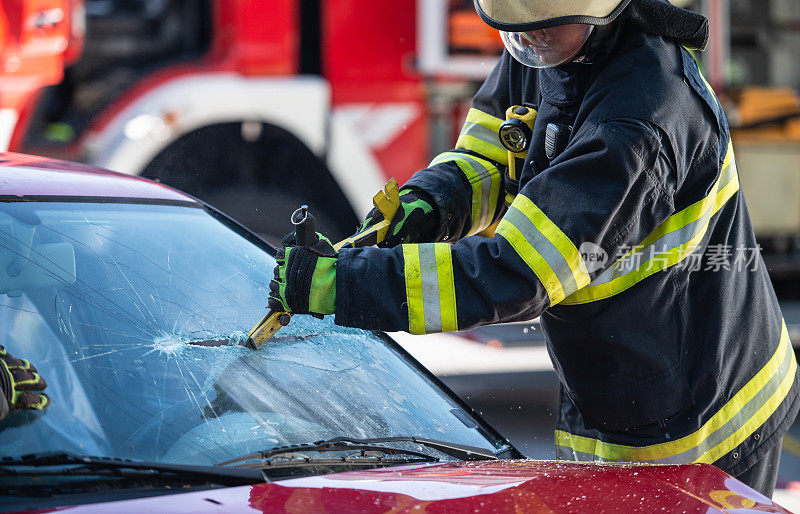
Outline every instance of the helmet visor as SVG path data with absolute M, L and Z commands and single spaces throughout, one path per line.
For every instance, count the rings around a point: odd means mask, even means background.
M 515 59 L 524 65 L 535 68 L 545 68 L 558 66 L 575 58 L 589 37 L 595 26 L 587 24 L 566 24 L 543 29 L 523 32 L 510 32 L 500 31 L 501 38 L 506 48 Z

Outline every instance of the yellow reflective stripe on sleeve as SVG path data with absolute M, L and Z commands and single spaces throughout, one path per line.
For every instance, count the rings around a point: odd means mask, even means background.
M 495 220 L 495 215 L 498 208 L 498 202 L 502 187 L 502 178 L 499 170 L 497 174 L 492 176 L 492 181 L 486 215 L 482 220 L 480 228 L 473 233 L 481 232 L 493 224 Z
M 571 240 L 528 198 L 524 195 L 518 194 L 512 205 L 523 213 L 556 248 L 568 265 L 578 289 L 589 283 L 589 277 L 585 270 L 585 266 L 582 256 Z
M 739 184 L 732 144 L 728 143 L 728 150 L 718 179 L 707 196 L 679 212 L 671 216 L 660 225 L 641 243 L 633 248 L 584 288 L 563 300 L 563 305 L 576 305 L 604 299 L 623 292 L 648 277 L 681 262 L 694 252 L 706 233 L 711 219 L 739 189 Z
M 496 233 L 508 241 L 515 251 L 536 275 L 547 290 L 551 306 L 559 303 L 567 296 L 588 284 L 590 280 L 585 268 L 582 257 L 572 241 L 526 196 L 519 193 L 496 229 Z
M 467 235 L 472 235 L 481 231 L 491 224 L 494 218 L 501 186 L 501 174 L 495 165 L 488 161 L 468 154 L 456 152 L 446 152 L 439 155 L 431 162 L 431 166 L 445 162 L 454 162 L 468 179 L 472 189 L 471 224 L 471 228 Z
M 452 258 L 452 249 L 451 245 L 444 243 L 435 243 L 434 248 L 438 286 L 438 291 L 441 317 L 440 315 L 441 322 L 440 331 L 445 332 L 457 331 L 456 306 L 456 302 Z
M 579 436 L 560 430 L 556 430 L 556 444 L 560 449 L 559 453 L 563 455 L 571 450 L 574 456 L 582 460 L 643 461 L 662 463 L 713 463 L 741 444 L 766 422 L 779 407 L 791 389 L 797 370 L 797 366 L 786 326 L 782 323 L 780 342 L 775 352 L 762 369 L 698 430 L 682 438 L 658 444 L 639 447 L 610 443 L 589 437 Z
M 728 167 L 733 163 L 735 165 L 733 146 L 729 143 L 727 152 L 721 169 L 720 176 L 711 191 L 706 197 L 675 214 L 671 216 L 655 229 L 639 246 L 644 247 L 651 244 L 668 233 L 676 231 L 691 222 L 701 217 L 711 203 L 717 197 L 713 193 L 718 193 L 720 189 L 720 185 L 737 178 L 731 175 L 732 169 Z
M 503 165 L 508 165 L 508 152 L 501 144 L 498 131 L 504 120 L 495 117 L 472 107 L 468 112 L 467 117 L 456 144 L 456 149 L 465 149 L 479 154 Z
M 410 244 L 402 245 L 404 261 L 404 271 L 409 319 L 409 331 L 413 334 L 422 334 L 457 330 L 457 315 L 452 256 L 452 247 L 447 243 L 428 243 L 424 244 Z
M 420 266 L 419 254 L 417 245 L 403 245 L 402 248 L 404 260 L 404 273 L 409 321 L 409 332 L 413 334 L 420 334 L 424 333 L 425 319 L 422 298 L 422 276 Z
M 550 305 L 554 305 L 565 299 L 565 294 L 558 278 L 546 261 L 526 239 L 524 235 L 517 228 L 504 218 L 499 223 L 495 233 L 502 236 L 512 247 L 534 273 L 543 285 L 548 294 Z

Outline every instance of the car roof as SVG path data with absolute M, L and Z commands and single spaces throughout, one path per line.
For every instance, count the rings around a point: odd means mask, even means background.
M 100 168 L 72 162 L 30 155 L 8 152 L 0 154 L 0 199 L 8 200 L 14 197 L 39 197 L 43 196 L 64 197 L 81 197 L 87 200 L 109 198 L 130 198 L 170 202 L 187 202 L 198 203 L 195 199 L 165 185 L 139 177 L 114 172 Z

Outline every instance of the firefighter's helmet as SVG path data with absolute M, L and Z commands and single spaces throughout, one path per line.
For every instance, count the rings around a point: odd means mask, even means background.
M 605 25 L 613 21 L 625 8 L 631 0 L 474 0 L 475 6 L 481 18 L 490 26 L 501 31 L 514 32 L 531 31 L 560 25 L 573 24 Z
M 597 26 L 605 26 L 612 22 L 626 7 L 631 0 L 474 0 L 475 6 L 481 18 L 490 26 L 499 30 L 505 46 L 511 55 L 523 64 L 536 68 L 553 67 L 575 59 Z

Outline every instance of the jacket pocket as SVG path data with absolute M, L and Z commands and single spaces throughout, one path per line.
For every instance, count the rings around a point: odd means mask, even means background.
M 597 390 L 567 391 L 583 419 L 585 428 L 601 430 L 626 430 L 661 421 L 681 412 L 694 405 L 694 399 L 688 383 L 678 367 L 657 375 L 607 391 Z

